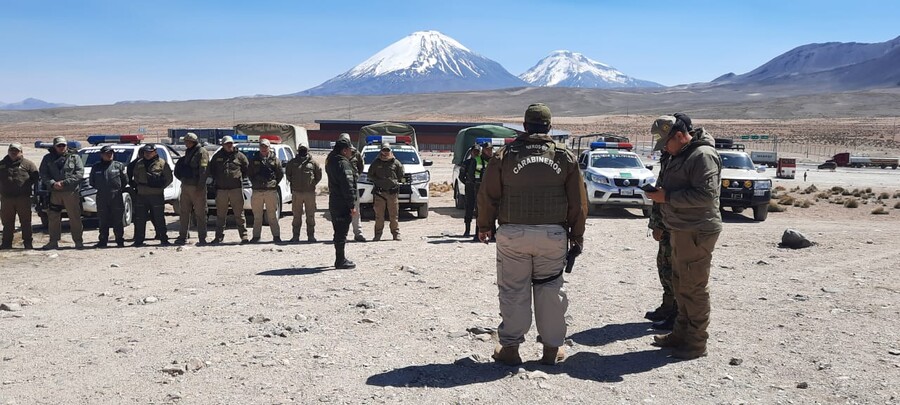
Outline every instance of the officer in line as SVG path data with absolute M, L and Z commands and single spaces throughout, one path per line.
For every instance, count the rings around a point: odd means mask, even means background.
M 368 180 L 374 184 L 373 195 L 373 202 L 375 214 L 375 230 L 373 240 L 380 241 L 384 227 L 384 213 L 387 208 L 390 224 L 390 230 L 395 241 L 400 241 L 398 217 L 399 213 L 399 188 L 404 178 L 404 167 L 394 156 L 390 146 L 386 141 L 382 146 L 379 154 L 370 165 L 368 172 Z
M 466 209 L 465 213 L 466 235 L 468 235 L 469 229 L 469 224 L 473 215 L 477 215 L 477 196 L 486 167 L 493 155 L 493 148 L 489 142 L 484 142 L 480 147 L 480 154 L 475 157 L 466 168 L 467 172 L 466 179 Z M 473 241 L 478 241 L 477 233 L 473 238 Z M 496 229 L 492 229 L 493 234 Z
M 187 148 L 183 157 L 176 162 L 174 176 L 181 181 L 181 193 L 179 209 L 179 219 L 180 225 L 178 238 L 174 241 L 176 245 L 184 245 L 189 236 L 189 231 L 192 214 L 197 227 L 199 245 L 205 245 L 207 241 L 207 189 L 206 184 L 209 155 L 208 151 L 200 145 L 198 136 L 190 131 L 184 138 L 184 142 Z
M 104 248 L 108 246 L 110 226 L 112 227 L 117 247 L 124 247 L 124 198 L 125 188 L 129 183 L 125 164 L 114 159 L 114 150 L 112 146 L 106 145 L 100 149 L 100 161 L 92 166 L 89 178 L 89 184 L 98 191 L 96 195 L 97 213 L 99 225 L 98 243 L 93 247 L 98 248 Z
M 345 133 L 342 133 L 339 138 L 347 141 L 351 146 L 352 153 L 349 160 L 354 169 L 354 178 L 356 182 L 364 169 L 364 160 L 360 153 L 352 144 L 349 134 Z M 363 236 L 360 224 L 360 219 L 361 215 L 356 215 L 352 217 L 352 226 L 354 234 L 354 241 L 359 242 L 366 242 L 366 238 Z M 360 213 L 359 200 L 357 197 L 355 209 L 357 213 Z
M 471 224 L 477 204 L 477 190 L 474 179 L 470 178 L 470 167 L 473 172 L 475 171 L 474 166 L 478 166 L 476 161 L 480 156 L 480 145 L 474 144 L 469 150 L 467 158 L 462 162 L 458 177 L 459 181 L 464 185 L 464 194 L 465 198 L 464 209 L 464 218 L 465 230 L 463 236 L 467 237 L 472 236 L 471 229 Z M 480 175 L 477 183 L 480 185 Z M 477 230 L 475 237 L 477 241 Z M 486 161 L 483 167 L 486 167 Z
M 275 153 L 271 149 L 271 142 L 267 139 L 261 139 L 259 143 L 259 151 L 250 163 L 248 172 L 252 187 L 251 208 L 254 216 L 253 227 L 253 234 L 251 242 L 255 243 L 260 241 L 264 213 L 269 224 L 274 243 L 281 243 L 279 219 L 276 207 L 280 204 L 278 190 L 279 184 L 284 176 L 281 163 Z
M 2 219 L 2 243 L 0 243 L 0 249 L 11 249 L 15 228 L 15 220 L 18 215 L 22 233 L 23 245 L 25 249 L 33 249 L 33 241 L 31 219 L 31 196 L 34 185 L 41 181 L 37 166 L 31 161 L 24 157 L 22 145 L 18 143 L 11 143 L 8 148 L 8 153 L 0 162 L 0 219 Z
M 656 309 L 645 314 L 646 319 L 653 321 L 652 328 L 659 330 L 672 330 L 677 314 L 677 310 L 672 283 L 671 248 L 670 235 L 662 220 L 661 213 L 661 204 L 653 203 L 651 214 L 648 225 L 654 239 L 658 242 L 657 263 L 658 276 L 663 289 L 662 302 Z M 660 165 L 660 172 L 664 172 L 671 156 L 667 152 L 663 151 L 659 161 Z
M 346 258 L 345 249 L 347 236 L 353 216 L 359 215 L 356 209 L 358 196 L 354 171 L 349 159 L 352 155 L 352 148 L 348 141 L 339 139 L 326 159 L 326 173 L 328 178 L 329 196 L 329 211 L 334 232 L 333 237 L 336 257 L 334 266 L 338 269 L 351 269 L 357 267 L 354 263 Z
M 524 125 L 526 133 L 501 149 L 491 160 L 483 177 L 478 196 L 478 223 L 479 239 L 486 244 L 493 235 L 492 227 L 496 219 L 500 225 L 496 232 L 499 303 L 502 321 L 498 329 L 500 345 L 494 350 L 493 359 L 508 365 L 522 364 L 519 347 L 531 325 L 531 303 L 533 294 L 535 322 L 543 347 L 542 363 L 552 365 L 565 359 L 563 345 L 566 334 L 565 313 L 569 302 L 562 287 L 568 249 L 581 249 L 587 214 L 587 203 L 582 177 L 574 154 L 558 145 L 547 135 L 551 127 L 551 111 L 545 104 L 532 104 L 525 110 Z
M 235 148 L 233 138 L 225 135 L 222 139 L 222 148 L 213 155 L 208 166 L 208 176 L 213 179 L 214 186 L 216 190 L 216 197 L 215 201 L 217 213 L 216 232 L 215 238 L 211 243 L 218 244 L 224 240 L 224 234 L 229 206 L 233 211 L 242 245 L 248 242 L 243 209 L 243 178 L 247 177 L 249 169 L 249 160 L 244 154 Z
M 299 243 L 305 209 L 306 214 L 307 236 L 308 242 L 316 242 L 315 233 L 316 193 L 316 188 L 322 178 L 322 170 L 320 166 L 308 151 L 308 147 L 304 145 L 299 145 L 297 154 L 286 166 L 285 174 L 290 185 L 292 193 L 292 211 L 293 215 L 292 226 L 293 235 L 290 242 Z
M 49 207 L 47 212 L 48 222 L 49 243 L 41 248 L 46 250 L 58 249 L 61 237 L 62 219 L 62 209 L 66 210 L 69 220 L 69 225 L 73 241 L 77 250 L 83 248 L 83 228 L 81 215 L 82 211 L 80 191 L 80 185 L 84 178 L 84 167 L 81 159 L 74 150 L 69 150 L 66 139 L 60 136 L 53 139 L 53 147 L 49 149 L 49 153 L 43 157 L 39 168 L 41 180 L 49 192 Z
M 681 359 L 693 359 L 707 355 L 708 328 L 711 309 L 708 284 L 713 250 L 722 228 L 719 202 L 721 175 L 721 160 L 716 150 L 713 137 L 701 128 L 693 129 L 691 120 L 687 115 L 679 113 L 672 116 L 663 116 L 656 119 L 651 126 L 651 133 L 659 138 L 654 149 L 667 151 L 672 156 L 657 180 L 658 191 L 646 193 L 648 197 L 661 206 L 662 221 L 670 234 L 673 273 L 672 282 L 678 312 L 672 333 L 654 337 L 653 345 L 674 349 L 671 356 Z
M 164 191 L 173 181 L 173 173 L 166 161 L 159 156 L 155 144 L 150 143 L 144 145 L 141 149 L 141 157 L 130 164 L 129 173 L 130 182 L 135 190 L 134 196 L 134 238 L 133 247 L 140 247 L 144 245 L 146 225 L 148 218 L 148 213 L 155 230 L 155 238 L 160 241 L 160 246 L 169 246 L 165 218 L 165 198 Z

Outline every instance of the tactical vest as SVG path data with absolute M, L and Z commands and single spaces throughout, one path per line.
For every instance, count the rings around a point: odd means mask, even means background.
M 139 160 L 135 163 L 134 170 L 134 179 L 137 184 L 139 189 L 145 189 L 142 191 L 151 191 L 146 189 L 158 189 L 160 191 L 165 188 L 164 167 L 166 163 L 163 159 L 156 157 L 149 166 L 145 164 L 146 160 L 144 159 Z
M 567 195 L 565 189 L 565 180 L 570 166 L 564 150 L 558 151 L 554 142 L 530 143 L 517 141 L 507 145 L 499 156 L 502 165 L 501 176 L 502 190 L 498 217 L 499 223 L 507 223 L 533 225 L 566 223 L 567 218 Z
M 487 165 L 488 161 L 483 158 L 482 155 L 479 155 L 474 158 L 475 168 L 474 173 L 474 177 L 476 181 L 480 182 L 485 169 Z

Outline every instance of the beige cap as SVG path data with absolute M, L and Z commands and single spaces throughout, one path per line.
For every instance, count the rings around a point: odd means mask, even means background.
M 383 142 L 381 146 L 381 150 L 390 150 L 390 144 L 387 142 Z
M 271 143 L 269 139 L 262 139 L 259 141 L 259 145 L 261 146 L 264 145 L 268 147 L 271 146 Z
M 60 136 L 53 138 L 53 144 L 54 146 L 62 144 L 67 144 L 67 141 L 65 137 Z
M 191 141 L 196 143 L 199 139 L 197 135 L 196 134 L 192 132 L 188 132 L 184 137 L 184 141 Z
M 15 150 L 22 151 L 22 145 L 18 143 L 12 143 L 10 144 L 9 145 L 9 150 Z
M 221 138 L 221 144 L 234 143 L 234 141 L 232 137 L 230 136 L 225 136 Z

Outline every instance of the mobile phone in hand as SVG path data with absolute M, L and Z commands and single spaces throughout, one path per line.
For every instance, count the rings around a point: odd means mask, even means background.
M 659 190 L 654 186 L 648 183 L 639 187 L 646 192 L 655 192 Z

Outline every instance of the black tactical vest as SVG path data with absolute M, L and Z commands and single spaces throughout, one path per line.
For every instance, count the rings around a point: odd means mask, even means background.
M 501 153 L 501 180 L 503 187 L 498 215 L 499 223 L 508 223 L 532 225 L 565 223 L 567 218 L 567 196 L 565 190 L 565 179 L 571 167 L 564 150 L 557 150 L 555 143 L 551 141 L 546 142 L 532 143 L 517 141 L 507 145 Z

